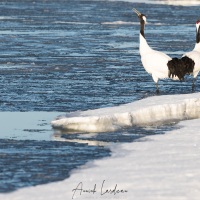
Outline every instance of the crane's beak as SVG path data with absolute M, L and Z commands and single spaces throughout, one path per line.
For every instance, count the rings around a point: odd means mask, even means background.
M 135 8 L 132 9 L 133 11 L 134 12 L 138 15 L 139 18 L 141 15 L 141 13 L 137 10 Z

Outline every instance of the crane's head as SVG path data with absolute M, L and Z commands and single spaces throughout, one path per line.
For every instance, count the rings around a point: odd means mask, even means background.
M 196 23 L 196 43 L 200 43 L 200 20 L 197 20 Z
M 197 20 L 196 22 L 197 32 L 200 26 L 200 20 Z
M 135 12 L 140 20 L 140 23 L 142 23 L 146 24 L 147 20 L 145 15 L 141 13 L 137 10 L 134 8 L 133 7 L 133 12 Z

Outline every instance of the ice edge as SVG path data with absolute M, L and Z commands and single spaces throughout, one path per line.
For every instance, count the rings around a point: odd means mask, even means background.
M 173 100 L 171 99 L 173 102 L 167 103 L 165 101 L 169 101 L 169 97 L 164 100 L 164 96 L 160 97 L 152 97 L 121 106 L 119 110 L 120 106 L 116 107 L 110 108 L 105 109 L 105 114 L 102 113 L 103 109 L 99 109 L 91 111 L 84 112 L 80 112 L 77 116 L 69 115 L 70 116 L 54 120 L 51 123 L 53 128 L 65 130 L 71 130 L 83 132 L 108 132 L 117 130 L 126 127 L 130 127 L 136 125 L 149 125 L 157 123 L 163 123 L 167 121 L 177 121 L 189 119 L 193 119 L 200 118 L 200 98 L 185 98 L 184 100 L 184 95 L 175 95 Z M 157 99 L 161 102 L 156 105 L 153 103 Z M 95 116 L 94 113 L 98 113 Z

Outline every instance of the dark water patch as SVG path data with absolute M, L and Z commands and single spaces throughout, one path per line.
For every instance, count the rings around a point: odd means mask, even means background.
M 22 131 L 29 132 L 34 132 L 32 133 L 38 132 L 36 133 L 40 132 L 44 132 L 49 131 L 51 130 L 43 129 L 25 129 Z
M 84 164 L 90 160 L 102 158 L 110 155 L 110 151 L 108 148 L 97 146 L 89 146 L 85 144 L 51 141 L 46 141 L 16 140 L 12 140 L 0 139 L 1 146 L 0 149 L 0 175 L 1 179 L 0 184 L 0 192 L 9 192 L 23 187 L 32 186 L 40 184 L 45 184 L 51 182 L 64 180 L 70 176 L 70 171 Z

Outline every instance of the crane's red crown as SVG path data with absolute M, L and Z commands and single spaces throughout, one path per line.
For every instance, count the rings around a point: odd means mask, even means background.
M 199 24 L 200 22 L 200 20 L 198 20 L 197 19 L 196 24 Z

